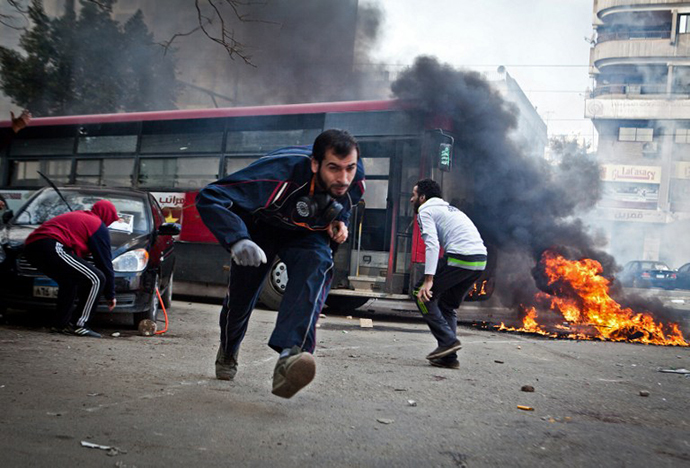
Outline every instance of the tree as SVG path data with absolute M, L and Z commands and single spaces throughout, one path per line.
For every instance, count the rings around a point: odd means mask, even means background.
M 41 0 L 33 0 L 27 11 L 31 26 L 25 30 L 20 39 L 20 45 L 25 54 L 0 47 L 0 87 L 18 105 L 31 109 L 35 115 L 60 115 L 165 109 L 173 108 L 179 86 L 175 80 L 175 64 L 171 55 L 164 55 L 162 49 L 154 43 L 140 10 L 123 26 L 112 19 L 112 5 L 118 0 L 101 0 L 97 3 L 89 0 L 80 0 L 81 7 L 77 16 L 74 0 L 67 0 L 63 16 L 51 20 L 45 13 Z

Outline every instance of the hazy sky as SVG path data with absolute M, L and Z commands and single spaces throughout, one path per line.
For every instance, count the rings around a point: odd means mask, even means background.
M 399 0 L 359 0 L 378 3 L 386 13 L 381 40 L 375 58 L 389 64 L 410 64 L 418 54 L 434 55 L 446 63 L 479 71 L 494 71 L 498 65 L 503 65 L 518 82 L 547 124 L 549 135 L 566 134 L 579 134 L 590 141 L 596 133 L 591 122 L 583 117 L 585 93 L 591 82 L 588 72 L 590 44 L 584 39 L 592 36 L 592 0 Z

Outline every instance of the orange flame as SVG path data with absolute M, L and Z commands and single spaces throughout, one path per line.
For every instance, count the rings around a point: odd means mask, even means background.
M 535 299 L 546 308 L 562 315 L 569 325 L 578 328 L 587 328 L 588 332 L 569 333 L 568 338 L 587 339 L 597 338 L 614 341 L 626 341 L 660 345 L 690 346 L 683 336 L 677 323 L 657 323 L 649 312 L 636 312 L 629 308 L 624 308 L 608 295 L 610 281 L 601 275 L 603 270 L 600 263 L 590 258 L 572 262 L 553 252 L 547 251 L 542 256 L 542 263 L 549 286 L 555 294 L 537 293 Z M 523 327 L 517 330 L 543 334 L 556 337 L 558 333 L 546 331 L 537 321 L 538 317 L 536 307 L 524 308 L 527 312 L 523 320 Z M 516 330 L 500 325 L 499 330 Z M 556 327 L 569 330 L 569 327 Z

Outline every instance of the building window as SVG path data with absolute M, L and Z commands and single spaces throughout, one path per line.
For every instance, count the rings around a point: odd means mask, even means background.
M 690 14 L 681 14 L 679 15 L 678 16 L 678 33 L 681 34 L 690 33 L 690 21 L 687 20 L 690 18 Z
M 632 141 L 649 142 L 653 141 L 653 130 L 654 129 L 650 128 L 619 127 L 619 141 Z
M 676 129 L 675 134 L 675 143 L 690 143 L 690 129 Z

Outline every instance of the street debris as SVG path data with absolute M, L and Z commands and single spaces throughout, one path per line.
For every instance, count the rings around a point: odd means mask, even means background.
M 347 334 L 350 332 L 343 330 L 342 332 L 343 334 Z
M 120 332 L 115 332 L 110 335 L 113 337 L 119 337 L 121 336 Z
M 434 375 L 433 378 L 433 380 L 438 381 L 446 380 L 447 378 L 447 377 L 436 375 Z
M 414 400 L 409 400 L 407 401 L 408 405 L 408 406 L 412 407 L 416 407 L 417 406 L 417 402 Z
M 328 317 L 324 314 L 320 314 L 319 317 L 320 318 L 324 319 Z
M 92 397 L 100 396 L 103 394 L 101 393 L 88 393 L 87 396 Z
M 363 328 L 373 328 L 373 321 L 372 319 L 360 318 L 360 327 Z
M 128 453 L 124 450 L 114 446 L 109 446 L 91 443 L 86 441 L 81 441 L 81 446 L 83 447 L 103 450 L 106 451 L 108 456 L 115 456 L 120 454 L 124 454 Z
M 683 368 L 679 368 L 681 369 L 660 369 L 659 372 L 666 373 L 685 374 L 690 374 L 690 370 Z
M 526 392 L 534 392 L 535 390 L 533 386 L 529 385 L 525 385 L 521 387 L 521 391 Z
M 500 360 L 494 360 L 494 362 L 500 364 L 504 364 L 504 361 Z
M 350 315 L 346 317 L 346 319 L 351 320 L 353 319 L 353 316 Z
M 156 330 L 157 326 L 155 322 L 149 319 L 146 319 L 139 322 L 138 327 L 139 334 L 142 336 L 151 336 L 155 335 Z
M 524 411 L 534 411 L 534 408 L 527 406 L 521 405 L 517 405 L 517 408 Z
M 650 394 L 650 392 L 645 390 L 641 390 L 639 393 L 640 396 L 644 397 L 648 397 Z
M 381 418 L 377 418 L 377 422 L 382 423 L 380 424 L 385 424 L 387 425 L 393 423 L 394 421 L 393 419 Z

